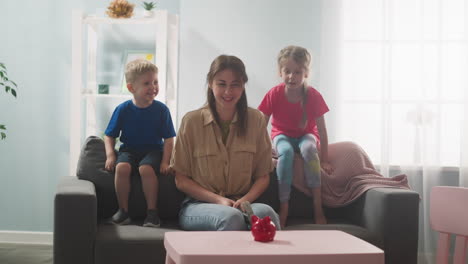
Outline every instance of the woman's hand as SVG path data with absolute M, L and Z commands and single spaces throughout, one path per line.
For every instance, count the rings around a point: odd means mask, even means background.
M 241 206 L 243 202 L 248 201 L 246 198 L 243 197 L 241 198 L 236 201 L 235 202 L 233 205 L 233 207 L 239 209 L 244 212 L 245 212 L 244 208 Z
M 235 203 L 234 201 L 225 197 L 221 196 L 220 195 L 216 202 L 216 204 L 225 205 L 231 207 L 233 207 Z

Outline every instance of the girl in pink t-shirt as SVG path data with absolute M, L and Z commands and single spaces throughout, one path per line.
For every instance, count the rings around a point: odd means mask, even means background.
M 272 115 L 272 126 L 271 137 L 278 156 L 277 173 L 279 185 L 280 213 L 280 225 L 284 228 L 288 216 L 289 200 L 293 175 L 293 162 L 295 152 L 299 152 L 304 160 L 304 169 L 307 186 L 313 189 L 313 207 L 316 224 L 326 224 L 327 222 L 323 212 L 321 200 L 321 192 L 320 169 L 323 168 L 326 172 L 331 173 L 333 169 L 328 161 L 328 138 L 325 124 L 324 115 L 329 109 L 320 93 L 312 87 L 307 85 L 306 80 L 308 76 L 311 57 L 309 53 L 305 48 L 296 46 L 288 46 L 280 51 L 278 58 L 279 75 L 284 82 L 272 88 L 264 97 L 258 109 L 263 112 L 268 121 Z M 320 145 L 320 152 L 317 150 Z

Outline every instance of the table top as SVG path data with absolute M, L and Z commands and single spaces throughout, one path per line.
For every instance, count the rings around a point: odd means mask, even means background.
M 288 262 L 300 263 L 299 259 L 294 259 L 295 256 L 302 259 L 306 256 L 315 256 L 317 261 L 321 258 L 327 259 L 325 263 L 342 263 L 339 261 L 345 261 L 352 264 L 352 258 L 357 256 L 361 259 L 359 263 L 383 263 L 383 251 L 373 245 L 353 236 L 341 231 L 329 230 L 301 230 L 299 231 L 277 231 L 274 241 L 266 243 L 254 241 L 253 237 L 250 231 L 211 231 L 169 232 L 165 233 L 164 243 L 167 251 L 175 261 L 177 263 L 199 263 L 195 261 L 183 262 L 187 259 L 196 260 L 198 256 L 200 259 L 209 256 L 212 258 L 219 258 L 223 264 L 227 264 L 226 260 L 239 261 L 236 257 L 248 257 L 253 260 L 256 257 L 262 257 L 264 261 L 266 256 L 272 257 L 266 263 L 280 263 L 285 261 L 284 257 L 286 256 Z M 370 258 L 374 262 L 366 262 L 361 260 L 364 255 Z M 330 261 L 330 255 L 335 258 L 336 262 Z M 308 257 L 308 261 L 312 260 Z

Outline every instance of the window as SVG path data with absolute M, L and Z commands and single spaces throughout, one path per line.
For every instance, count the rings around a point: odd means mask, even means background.
M 340 99 L 338 140 L 354 140 L 364 147 L 376 164 L 409 165 L 459 166 L 462 122 L 464 115 L 464 94 L 467 87 L 467 45 L 465 0 L 344 0 L 342 11 L 342 32 L 340 49 L 341 59 L 340 81 L 338 94 Z

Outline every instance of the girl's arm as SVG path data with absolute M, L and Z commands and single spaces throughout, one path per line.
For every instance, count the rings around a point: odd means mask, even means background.
M 104 138 L 105 149 L 106 155 L 105 169 L 108 171 L 113 171 L 115 166 L 116 159 L 115 150 L 114 151 L 116 141 L 115 138 L 105 135 Z
M 249 201 L 251 203 L 257 199 L 267 188 L 269 184 L 270 179 L 269 174 L 266 174 L 256 179 L 253 184 L 248 193 L 246 194 L 234 203 L 233 207 L 238 208 L 240 208 L 241 203 L 245 201 Z
M 190 178 L 186 175 L 176 171 L 175 176 L 175 182 L 178 189 L 193 198 L 201 201 L 229 206 L 233 206 L 235 201 L 216 194 L 206 189 Z
M 317 117 L 316 122 L 320 138 L 320 160 L 322 168 L 328 173 L 330 174 L 333 170 L 333 169 L 328 159 L 328 138 L 325 121 L 324 116 L 322 116 L 318 118 Z
M 162 174 L 166 174 L 169 173 L 169 164 L 171 156 L 172 150 L 173 152 L 174 141 L 174 137 L 170 138 L 168 138 L 164 139 L 163 152 L 163 156 L 160 167 L 160 171 Z

